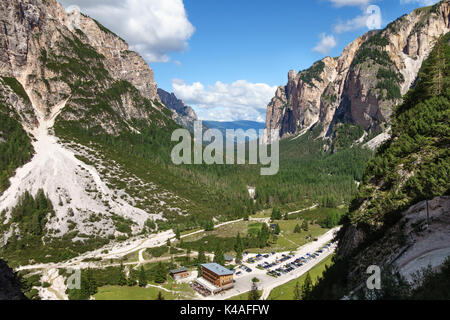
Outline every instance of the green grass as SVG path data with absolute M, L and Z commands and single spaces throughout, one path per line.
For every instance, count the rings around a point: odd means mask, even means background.
M 241 236 L 246 236 L 250 232 L 255 232 L 255 225 L 254 227 L 255 222 L 243 221 L 239 221 L 234 223 L 233 223 L 222 226 L 211 231 L 206 231 L 193 235 L 183 238 L 183 241 L 186 242 L 196 241 L 207 236 L 230 237 L 236 237 L 239 232 Z
M 302 220 L 282 220 L 273 222 L 279 224 L 282 233 L 278 237 L 276 243 L 271 245 L 269 248 L 257 249 L 253 249 L 245 250 L 254 253 L 266 253 L 269 251 L 282 252 L 295 250 L 299 247 L 304 245 L 312 241 L 306 239 L 309 235 L 313 239 L 327 232 L 329 229 L 322 228 L 321 226 L 314 224 L 309 226 L 309 231 L 303 231 L 298 234 L 294 233 L 294 229 L 297 223 L 301 226 Z
M 247 292 L 242 294 L 226 299 L 227 300 L 231 301 L 248 300 L 248 298 L 249 292 Z M 261 296 L 263 292 L 264 291 L 258 290 L 259 295 Z
M 159 292 L 161 292 L 165 300 L 185 299 L 193 299 L 195 295 L 193 289 L 187 283 L 177 284 L 170 277 L 167 283 L 162 285 L 162 287 L 173 292 L 168 292 L 154 287 L 144 288 L 137 286 L 130 287 L 128 286 L 105 286 L 98 288 L 98 293 L 94 295 L 96 300 L 156 300 Z
M 343 214 L 347 212 L 347 208 L 327 208 L 319 207 L 321 208 L 316 208 L 311 210 L 305 211 L 299 213 L 293 214 L 289 216 L 289 219 L 306 219 L 307 221 L 311 221 L 318 222 L 325 219 L 330 212 L 338 212 L 341 214 Z
M 94 295 L 96 300 L 156 300 L 159 292 L 161 291 L 163 295 L 166 300 L 174 300 L 176 297 L 171 293 L 152 287 L 147 288 L 143 288 L 136 286 L 132 287 L 124 286 L 106 286 L 98 288 L 98 293 Z
M 294 296 L 294 289 L 298 281 L 300 288 L 302 286 L 307 274 L 304 275 L 297 279 L 295 279 L 280 286 L 273 289 L 269 295 L 268 300 L 293 300 Z M 317 278 L 321 277 L 327 266 L 330 266 L 332 263 L 333 255 L 331 255 L 325 259 L 309 271 L 313 283 L 315 283 Z

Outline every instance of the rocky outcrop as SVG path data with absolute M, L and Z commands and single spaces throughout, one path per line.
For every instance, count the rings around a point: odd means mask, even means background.
M 188 106 L 181 100 L 176 97 L 174 93 L 169 93 L 163 90 L 158 88 L 158 94 L 160 99 L 163 104 L 171 110 L 174 111 L 173 116 L 173 120 L 180 125 L 192 131 L 194 127 L 194 122 L 198 120 L 198 118 L 195 112 L 192 108 Z
M 16 78 L 28 94 L 36 110 L 46 116 L 50 115 L 52 107 L 69 98 L 73 100 L 102 92 L 118 81 L 125 81 L 138 90 L 142 97 L 150 100 L 153 108 L 159 110 L 161 105 L 152 102 L 159 100 L 152 70 L 138 54 L 129 50 L 128 44 L 96 21 L 75 10 L 69 13 L 55 0 L 42 1 L 36 0 L 15 1 L 9 0 L 0 2 L 0 76 Z M 133 118 L 151 120 L 151 112 L 143 107 L 138 112 L 132 102 L 132 94 L 122 98 L 122 104 L 112 106 L 116 111 L 121 113 L 127 121 Z M 108 128 L 111 124 L 102 123 L 103 127 Z M 82 108 L 78 102 L 73 107 Z M 90 91 L 88 95 L 86 88 Z
M 33 107 L 24 90 L 20 83 L 14 78 L 0 77 L 0 103 L 8 109 L 10 113 L 10 116 L 15 117 L 17 116 L 21 119 L 17 119 L 27 128 L 30 129 L 34 127 L 38 124 L 38 120 Z
M 320 115 L 320 106 L 322 93 L 329 84 L 337 78 L 337 60 L 329 57 L 315 63 L 310 69 L 297 73 L 292 69 L 288 74 L 288 82 L 286 86 L 278 88 L 275 96 L 270 103 L 267 109 L 267 118 L 266 129 L 280 129 L 280 137 L 286 137 L 294 134 L 298 132 L 303 132 L 319 121 Z
M 19 280 L 14 272 L 6 263 L 6 262 L 0 259 L 0 300 L 26 300 L 25 296 L 21 290 L 21 284 Z
M 414 273 L 430 266 L 435 267 L 443 263 L 450 254 L 450 197 L 444 196 L 435 198 L 429 201 L 423 201 L 418 203 L 402 213 L 401 218 L 383 237 L 355 255 L 355 251 L 367 238 L 362 229 L 353 226 L 346 229 L 339 245 L 339 255 L 343 257 L 351 257 L 349 275 L 350 287 L 356 287 L 367 278 L 366 269 L 373 264 L 383 267 L 395 264 L 403 275 L 408 278 Z
M 338 59 L 326 58 L 315 63 L 310 69 L 297 73 L 293 71 L 289 72 L 287 85 L 279 87 L 267 108 L 266 130 L 279 129 L 282 138 L 305 133 L 310 127 L 320 127 L 320 136 L 326 137 L 331 135 L 336 123 L 347 122 L 363 127 L 366 131 L 379 132 L 387 128 L 384 124 L 390 122 L 394 106 L 400 103 L 403 96 L 413 84 L 423 62 L 432 50 L 437 39 L 450 31 L 450 1 L 442 1 L 434 6 L 418 9 L 388 25 L 384 30 L 369 32 L 347 46 Z
M 25 191 L 34 196 L 42 189 L 55 211 L 45 219 L 41 232 L 33 241 L 33 245 L 42 245 L 41 249 L 47 250 L 49 241 L 57 241 L 74 230 L 70 235 L 72 243 L 90 241 L 82 236 L 96 238 L 96 246 L 114 238 L 136 235 L 148 229 L 147 221 L 164 219 L 162 213 L 185 214 L 178 206 L 178 198 L 172 193 L 153 182 L 151 177 L 137 177 L 130 168 L 111 159 L 104 150 L 108 143 L 86 146 L 82 135 L 107 137 L 112 140 L 122 134 L 134 137 L 141 135 L 143 144 L 154 138 L 167 135 L 170 129 L 177 127 L 171 118 L 172 112 L 160 103 L 152 70 L 137 53 L 130 51 L 126 42 L 94 20 L 75 10 L 69 13 L 55 0 L 2 0 L 0 5 L 0 111 L 20 122 L 31 139 L 34 154 L 19 167 L 14 159 L 5 167 L 18 168 L 7 172 L 9 181 L 0 197 L 0 250 L 5 258 L 7 249 L 14 253 L 15 246 L 8 247 L 11 241 L 22 240 L 27 231 L 19 221 L 13 221 L 11 213 L 21 202 Z M 60 259 L 57 255 L 49 254 L 39 258 L 53 260 Z M 0 126 L 0 141 L 5 140 Z M 127 224 L 124 229 L 118 222 Z M 6 174 L 2 171 L 2 183 Z
M 138 53 L 129 50 L 129 45 L 122 39 L 104 27 L 97 21 L 82 14 L 75 8 L 66 15 L 61 16 L 62 21 L 72 32 L 78 32 L 82 39 L 88 43 L 106 58 L 105 65 L 107 69 L 114 79 L 119 80 L 126 80 L 136 87 L 144 97 L 150 100 L 160 100 L 157 91 L 157 85 L 154 79 L 153 71 Z

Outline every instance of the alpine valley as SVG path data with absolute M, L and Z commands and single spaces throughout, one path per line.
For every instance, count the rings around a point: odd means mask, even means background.
M 235 255 L 233 270 L 244 264 L 245 287 L 240 292 L 254 299 L 428 299 L 449 299 L 450 259 L 450 135 L 450 0 L 418 9 L 390 23 L 385 29 L 370 31 L 349 44 L 338 58 L 326 57 L 304 71 L 289 71 L 287 85 L 279 87 L 267 108 L 264 142 L 270 144 L 269 130 L 276 129 L 280 132 L 280 170 L 276 176 L 260 176 L 260 165 L 174 165 L 171 160 L 172 131 L 184 127 L 192 131 L 197 113 L 174 95 L 158 87 L 149 64 L 122 39 L 99 22 L 75 9 L 68 11 L 55 0 L 1 0 L 0 5 L 0 284 L 0 299 L 163 299 L 204 299 L 186 282 L 175 286 L 168 272 L 185 267 L 194 275 L 210 260 L 224 265 L 227 255 Z M 252 265 L 252 257 L 303 254 L 326 249 L 328 253 L 299 274 L 296 289 L 292 279 Z M 375 293 L 365 290 L 368 266 L 381 266 L 385 287 Z M 204 122 L 208 128 L 259 128 L 260 123 L 243 121 L 230 123 Z M 71 268 L 82 269 L 81 290 L 66 289 Z M 300 290 L 297 285 L 310 282 L 315 271 L 320 279 Z M 238 290 L 224 298 L 239 296 Z M 258 291 L 251 285 L 260 281 Z M 290 297 L 277 293 L 291 291 Z

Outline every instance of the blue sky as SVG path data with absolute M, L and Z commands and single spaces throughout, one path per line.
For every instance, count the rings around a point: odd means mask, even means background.
M 431 0 L 260 0 L 101 0 L 94 1 L 81 0 L 61 0 L 65 6 L 75 5 L 127 40 L 134 49 L 140 52 L 154 70 L 158 86 L 177 95 L 194 108 L 202 119 L 231 121 L 240 119 L 264 121 L 266 106 L 278 86 L 286 83 L 288 70 L 293 69 L 298 71 L 307 68 L 315 61 L 327 55 L 339 57 L 344 47 L 360 35 L 368 31 L 366 10 L 371 5 L 379 6 L 380 11 L 372 10 L 374 27 L 381 27 L 418 7 L 438 2 Z

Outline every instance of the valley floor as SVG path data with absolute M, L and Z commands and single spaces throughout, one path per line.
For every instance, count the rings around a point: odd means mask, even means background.
M 43 299 L 56 300 L 63 300 L 68 299 L 64 277 L 59 274 L 58 270 L 70 268 L 76 269 L 97 268 L 104 268 L 110 266 L 120 266 L 119 260 L 130 254 L 136 254 L 136 261 L 121 263 L 136 270 L 141 265 L 167 259 L 165 258 L 145 260 L 143 255 L 144 249 L 162 246 L 168 239 L 175 240 L 175 235 L 172 230 L 166 232 L 155 234 L 147 238 L 143 237 L 138 237 L 123 243 L 111 244 L 97 250 L 83 254 L 78 257 L 61 263 L 36 264 L 17 267 L 16 272 L 25 270 L 33 274 L 42 274 L 42 282 L 49 282 L 48 288 L 39 287 L 39 294 Z M 193 292 L 190 288 L 180 291 L 180 284 L 176 290 L 170 290 L 169 284 L 158 286 L 150 284 L 145 288 L 133 287 L 135 288 L 110 286 L 99 288 L 99 293 L 94 297 L 100 299 L 143 299 L 152 298 L 159 290 L 166 294 L 165 299 L 189 299 L 200 300 L 204 299 L 223 300 L 246 293 L 251 290 L 252 279 L 256 277 L 261 281 L 257 284 L 263 295 L 261 299 L 267 299 L 272 289 L 299 277 L 306 273 L 316 265 L 334 253 L 335 245 L 324 251 L 320 256 L 294 271 L 276 278 L 268 275 L 266 270 L 259 270 L 253 264 L 247 263 L 241 264 L 253 270 L 235 277 L 236 282 L 235 288 L 222 294 L 205 298 Z M 314 241 L 300 247 L 293 252 L 280 252 L 263 261 L 271 262 L 282 257 L 282 254 L 295 254 L 296 258 L 313 253 L 331 241 L 339 228 L 335 228 L 327 232 Z M 224 226 L 241 222 L 241 219 L 216 225 L 215 229 L 219 229 Z M 183 235 L 182 238 L 191 237 L 204 231 L 195 231 L 191 233 Z M 246 256 L 245 260 L 257 255 L 253 253 Z M 290 263 L 293 258 L 282 264 Z M 192 253 L 193 257 L 197 253 Z M 109 261 L 118 261 L 112 263 Z

